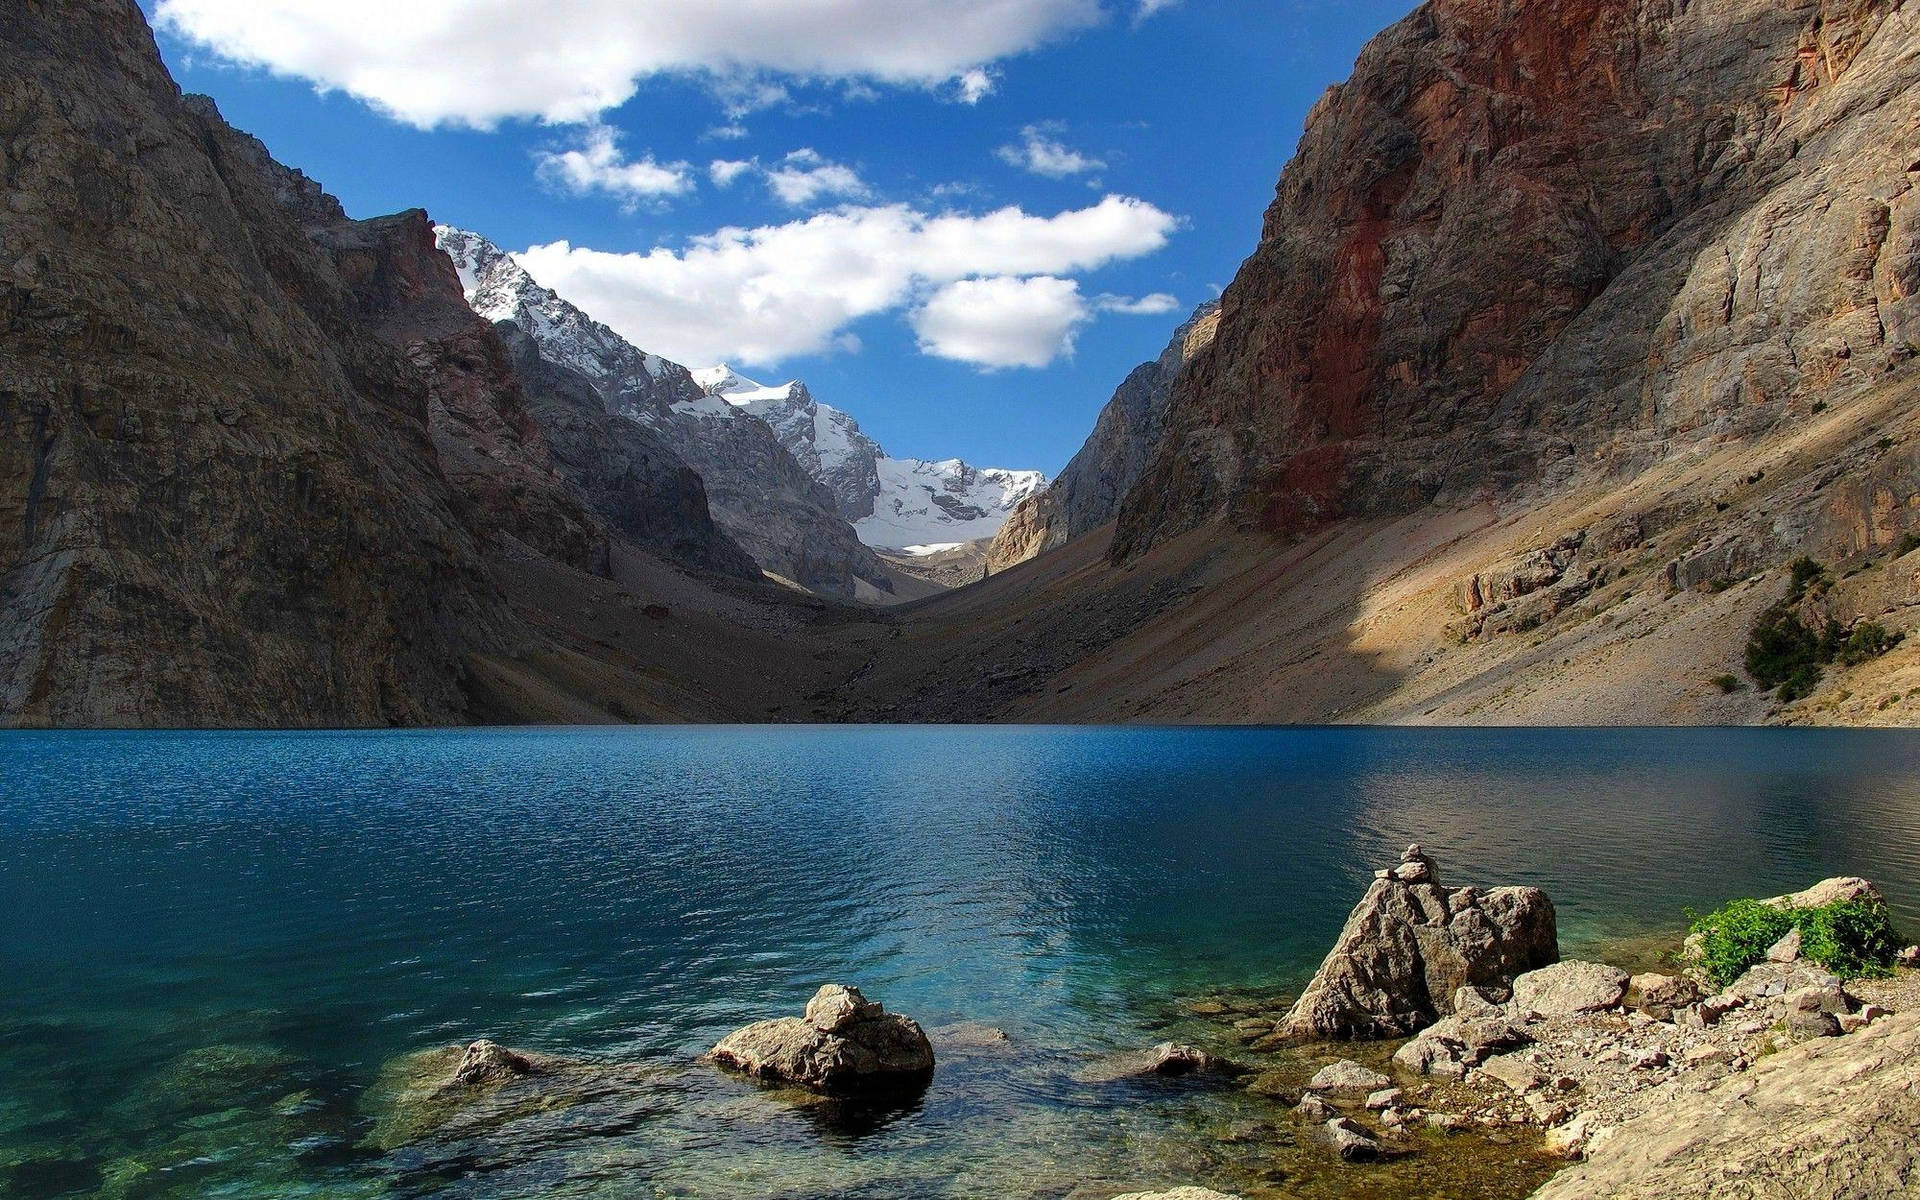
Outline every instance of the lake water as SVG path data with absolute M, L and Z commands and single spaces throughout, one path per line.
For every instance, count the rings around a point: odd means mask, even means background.
M 8 1197 L 1081 1196 L 1186 1182 L 1299 1196 L 1394 1195 L 1443 1166 L 1327 1167 L 1275 1106 L 1234 1089 L 1101 1082 L 1102 1057 L 1176 1036 L 1234 1049 L 1224 1025 L 1189 1013 L 1194 999 L 1224 994 L 1278 1005 L 1309 976 L 1373 871 L 1418 840 L 1451 882 L 1539 884 L 1557 901 L 1564 951 L 1683 925 L 1685 912 L 1846 872 L 1876 879 L 1907 929 L 1920 927 L 1920 733 L 1856 731 L 1528 731 L 700 728 L 295 734 L 0 734 L 0 1194 Z M 886 1110 L 803 1104 L 692 1061 L 723 1034 L 750 1020 L 793 1013 L 824 980 L 845 982 L 943 1032 L 941 1067 L 923 1097 Z M 652 1066 L 657 1082 L 632 1094 L 516 1118 L 482 1137 L 394 1147 L 376 1136 L 378 1074 L 397 1056 L 478 1037 L 551 1053 Z M 996 1046 L 964 1022 L 1005 1031 Z

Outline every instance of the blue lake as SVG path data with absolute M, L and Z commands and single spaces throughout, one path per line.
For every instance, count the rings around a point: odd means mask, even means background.
M 1686 912 L 1843 873 L 1873 877 L 1907 929 L 1920 928 L 1920 733 L 1863 731 L 1173 730 L 990 728 L 695 728 L 347 733 L 0 734 L 0 1192 L 7 1197 L 567 1196 L 1079 1196 L 1186 1182 L 1296 1196 L 1397 1194 L 1412 1168 L 1323 1174 L 1299 1152 L 1219 1133 L 1234 1122 L 1271 1123 L 1243 1094 L 1114 1090 L 1086 1074 L 1102 1056 L 1174 1037 L 1219 1042 L 1223 1030 L 1189 1013 L 1196 997 L 1245 994 L 1280 1002 L 1310 974 L 1375 869 L 1420 841 L 1451 883 L 1535 883 L 1557 901 L 1564 952 L 1683 926 Z M 925 1096 L 885 1113 L 825 1112 L 693 1063 L 698 1054 L 745 1021 L 798 1012 L 816 985 L 844 981 L 931 1027 L 980 1023 L 1006 1032 L 1006 1051 L 949 1051 Z M 454 1153 L 372 1145 L 371 1085 L 397 1056 L 482 1036 L 538 1051 L 658 1067 L 657 1094 L 595 1116 L 534 1115 Z

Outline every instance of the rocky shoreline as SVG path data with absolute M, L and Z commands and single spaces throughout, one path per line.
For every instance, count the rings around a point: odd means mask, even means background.
M 1396 1194 L 1407 1183 L 1436 1188 L 1433 1194 L 1571 1200 L 1616 1196 L 1793 1196 L 1814 1200 L 1891 1195 L 1920 1165 L 1920 952 L 1909 948 L 1886 977 L 1846 980 L 1810 960 L 1798 926 L 1725 987 L 1713 987 L 1698 938 L 1672 956 L 1670 971 L 1636 973 L 1598 961 L 1560 960 L 1553 903 L 1537 889 L 1450 887 L 1417 845 L 1377 876 L 1310 985 L 1291 1004 L 1212 997 L 1187 1004 L 1191 1039 L 1108 1056 L 1073 1076 L 1120 1106 L 1152 1093 L 1239 1096 L 1252 1120 L 1197 1136 L 1285 1149 L 1290 1158 L 1230 1193 L 1192 1186 L 1147 1193 L 1092 1181 L 1032 1193 L 1083 1200 L 1236 1200 Z M 801 1016 L 755 1022 L 720 1040 L 704 1058 L 802 1106 L 881 1098 L 910 1105 L 935 1077 L 935 1040 L 963 1055 L 986 1048 L 1018 1057 L 1005 1032 L 976 1026 L 959 1043 L 840 985 L 823 986 Z M 484 1042 L 411 1056 L 395 1069 L 380 1125 L 382 1149 L 483 1138 L 490 1124 L 588 1104 L 616 1113 L 641 1110 L 678 1086 L 662 1071 L 536 1055 Z M 1885 906 L 1867 880 L 1833 878 L 1803 892 L 1759 902 L 1789 912 L 1852 901 Z

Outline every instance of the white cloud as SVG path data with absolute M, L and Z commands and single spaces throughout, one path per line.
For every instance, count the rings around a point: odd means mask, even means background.
M 709 176 L 715 187 L 728 188 L 743 175 L 757 169 L 757 164 L 750 160 L 715 160 L 709 164 Z
M 975 67 L 962 72 L 955 78 L 957 93 L 955 98 L 961 103 L 971 106 L 976 104 L 996 90 L 997 82 L 993 74 L 984 68 Z
M 770 366 L 793 356 L 826 352 L 861 318 L 903 309 L 956 281 L 1004 276 L 1064 276 L 1158 251 L 1178 226 L 1178 219 L 1142 200 L 1110 195 L 1098 204 L 1045 217 L 1010 208 L 983 214 L 928 214 L 903 205 L 847 207 L 781 225 L 723 229 L 694 239 L 682 249 L 657 248 L 647 253 L 608 253 L 560 242 L 531 248 L 518 256 L 530 273 L 642 347 L 688 364 L 728 361 Z M 981 333 L 968 338 L 937 324 L 922 340 L 952 358 L 971 343 L 990 356 L 981 365 L 1008 365 L 1012 354 Z M 934 316 L 957 321 L 961 300 L 949 298 Z M 1030 307 L 1049 285 L 1020 293 Z M 1074 323 L 1052 336 L 1056 351 Z M 1022 360 L 1038 357 L 1029 345 Z
M 1051 135 L 1055 127 L 1046 125 L 1028 125 L 1022 129 L 1022 144 L 1001 146 L 996 154 L 1005 162 L 1033 173 L 1056 179 L 1064 179 L 1074 175 L 1105 169 L 1106 163 L 1069 148 Z
M 1136 27 L 1160 12 L 1176 6 L 1181 0 L 1139 0 L 1133 21 Z
M 781 166 L 767 170 L 766 175 L 769 188 L 781 201 L 791 207 L 807 207 L 823 197 L 859 199 L 869 196 L 869 189 L 853 169 L 827 160 L 809 147 L 789 153 Z
M 1094 304 L 1099 311 L 1128 315 L 1161 315 L 1179 310 L 1179 302 L 1175 296 L 1165 293 L 1153 293 L 1137 298 L 1106 294 L 1095 297 Z
M 1075 281 L 1051 276 L 1024 278 L 998 277 L 960 280 L 937 289 L 909 317 L 923 353 L 973 364 L 990 370 L 1017 367 L 1040 368 L 1072 352 L 1075 332 L 1092 317 Z
M 694 188 L 690 165 L 684 162 L 658 163 L 650 156 L 630 161 L 619 148 L 619 131 L 597 123 L 586 128 L 581 146 L 563 152 L 547 151 L 537 154 L 537 173 L 542 182 L 579 196 L 600 191 L 617 197 L 629 205 L 685 194 Z
M 548 0 L 541 4 L 475 0 L 160 0 L 155 17 L 162 28 L 234 62 L 347 92 L 408 123 L 426 127 L 449 122 L 485 127 L 513 117 L 564 123 L 588 120 L 632 98 L 638 79 L 663 74 L 700 74 L 720 87 L 730 107 L 743 112 L 764 101 L 779 80 L 850 81 L 929 87 L 957 84 L 962 99 L 978 100 L 992 84 L 984 66 L 1093 25 L 1103 19 L 1101 0 Z
M 711 128 L 703 136 L 708 139 L 719 140 L 735 140 L 742 139 L 748 136 L 749 131 L 746 126 L 737 122 Z

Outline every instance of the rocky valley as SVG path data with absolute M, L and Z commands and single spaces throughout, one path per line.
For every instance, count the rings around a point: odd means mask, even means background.
M 633 345 L 544 286 L 486 239 L 411 213 L 362 221 L 171 82 L 131 0 L 25 3 L 5 13 L 6 205 L 0 223 L 9 319 L 0 336 L 0 516 L 16 531 L 0 562 L 0 711 L 14 725 L 350 725 L 539 721 L 726 720 L 1578 723 L 1913 723 L 1919 711 L 1920 589 L 1920 207 L 1920 28 L 1901 2 L 1594 0 L 1555 5 L 1433 0 L 1376 39 L 1313 113 L 1252 253 L 1231 285 L 1123 383 L 1061 478 L 894 457 L 799 382 L 766 387 L 726 367 L 687 369 Z

